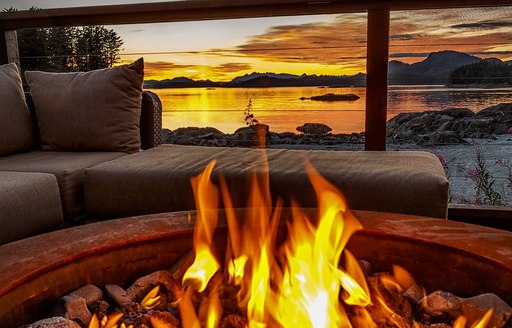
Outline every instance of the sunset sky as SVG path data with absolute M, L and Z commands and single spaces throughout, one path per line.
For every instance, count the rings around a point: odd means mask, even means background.
M 121 58 L 127 62 L 143 56 L 146 62 L 145 79 L 162 79 L 183 76 L 195 79 L 211 79 L 217 81 L 228 81 L 237 76 L 253 72 L 268 72 L 302 74 L 324 74 L 339 75 L 365 72 L 366 40 L 366 13 L 352 14 L 304 16 L 156 24 L 111 26 L 124 41 Z M 512 7 L 490 8 L 395 12 L 391 13 L 390 58 L 410 63 L 423 60 L 430 52 L 449 49 L 468 53 L 481 57 L 497 57 L 503 60 L 512 60 Z M 106 4 L 156 2 L 140 0 L 99 1 L 75 0 L 0 0 L 0 8 L 14 7 L 20 9 L 31 7 L 48 8 Z

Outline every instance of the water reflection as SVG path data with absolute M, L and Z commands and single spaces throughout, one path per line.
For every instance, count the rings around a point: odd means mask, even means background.
M 342 133 L 359 132 L 364 130 L 366 94 L 366 89 L 358 87 L 350 88 L 286 87 L 288 88 L 222 88 L 210 89 L 202 88 L 180 89 L 153 89 L 160 97 L 164 107 L 163 124 L 165 128 L 174 129 L 181 127 L 196 126 L 200 127 L 211 126 L 229 134 L 245 125 L 243 111 L 250 98 L 253 103 L 253 112 L 259 121 L 270 125 L 271 130 L 276 132 L 295 131 L 296 127 L 308 122 L 324 123 L 330 126 L 334 133 Z M 466 107 L 476 112 L 489 106 L 512 101 L 512 88 L 491 89 L 475 88 L 458 89 L 439 86 L 390 86 L 388 100 L 388 120 L 401 112 L 411 112 L 431 110 L 441 110 L 454 107 Z M 361 97 L 356 101 L 324 102 L 299 99 L 327 93 L 345 94 L 352 93 Z

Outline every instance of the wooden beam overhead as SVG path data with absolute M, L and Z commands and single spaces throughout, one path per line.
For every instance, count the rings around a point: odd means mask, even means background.
M 512 0 L 366 0 L 190 0 L 182 1 L 117 5 L 48 9 L 33 11 L 21 11 L 10 13 L 0 13 L 0 29 L 11 30 L 22 28 L 61 26 L 94 25 L 104 25 L 169 22 L 264 17 L 321 14 L 334 14 L 348 12 L 361 12 L 377 9 L 397 10 L 438 9 L 446 8 L 492 6 L 507 6 L 512 5 Z

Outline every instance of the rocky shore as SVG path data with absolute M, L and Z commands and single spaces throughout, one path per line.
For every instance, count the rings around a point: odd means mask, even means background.
M 487 186 L 500 195 L 498 202 L 502 205 L 512 206 L 512 104 L 507 103 L 490 107 L 476 113 L 466 108 L 453 108 L 440 111 L 430 111 L 414 113 L 403 113 L 388 121 L 387 134 L 387 149 L 395 151 L 415 150 L 430 151 L 438 156 L 449 177 L 451 188 L 451 202 L 466 204 L 488 204 L 492 203 L 484 191 L 483 178 L 487 175 Z M 267 148 L 332 150 L 364 150 L 364 132 L 347 134 L 333 134 L 327 125 L 318 123 L 307 123 L 297 128 L 297 132 L 288 132 L 278 133 L 270 131 L 267 137 Z M 164 143 L 224 147 L 254 147 L 255 129 L 249 126 L 241 128 L 230 134 L 226 134 L 214 128 L 209 127 L 203 128 L 194 127 L 180 128 L 173 131 L 164 129 Z M 484 168 L 478 166 L 478 157 L 483 160 Z
M 416 113 L 402 113 L 388 121 L 387 132 L 387 137 L 395 141 L 404 141 L 416 143 L 421 145 L 442 144 L 450 144 L 465 143 L 465 138 L 489 139 L 496 139 L 497 135 L 512 133 L 512 103 L 502 103 L 482 110 L 475 114 L 474 112 L 467 108 L 452 108 L 441 111 L 429 111 Z

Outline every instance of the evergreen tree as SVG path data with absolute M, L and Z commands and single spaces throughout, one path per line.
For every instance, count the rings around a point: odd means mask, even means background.
M 62 27 L 27 29 L 21 29 L 17 31 L 21 71 L 30 70 L 61 71 L 87 71 L 102 68 L 111 67 L 120 61 L 119 53 L 123 44 L 122 40 L 114 30 L 107 29 L 103 26 L 87 26 L 83 27 Z M 17 9 L 11 8 L 2 10 L 4 12 L 13 12 Z M 40 10 L 36 7 L 32 7 L 28 10 Z
M 451 84 L 500 84 L 507 83 L 512 85 L 512 66 L 510 66 L 498 59 L 493 58 L 482 60 L 479 62 L 459 67 L 451 72 L 449 78 Z

